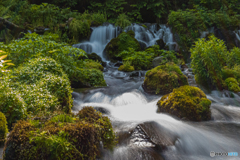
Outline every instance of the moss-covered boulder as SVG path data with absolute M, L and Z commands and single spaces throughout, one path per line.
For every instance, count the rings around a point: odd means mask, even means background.
M 144 90 L 148 93 L 153 94 L 166 94 L 172 92 L 174 88 L 177 88 L 184 85 L 188 85 L 187 77 L 182 73 L 179 67 L 175 64 L 171 62 L 172 63 L 166 63 L 165 65 L 161 65 L 154 68 L 146 73 L 145 78 L 143 85 Z
M 55 113 L 50 116 L 52 117 L 47 116 L 30 119 L 26 121 L 20 121 L 16 124 L 11 132 L 7 141 L 4 148 L 4 160 L 25 160 L 27 156 L 27 158 L 31 160 L 46 160 L 67 159 L 65 160 L 78 159 L 82 160 L 85 159 L 95 159 L 100 156 L 100 143 L 103 142 L 103 148 L 111 149 L 116 143 L 115 138 L 115 134 L 113 131 L 111 123 L 108 117 L 103 116 L 100 112 L 97 112 L 94 108 L 90 107 L 84 107 L 77 115 L 73 115 L 61 113 Z
M 187 120 L 195 121 L 199 121 L 210 120 L 211 116 L 210 105 L 211 105 L 211 101 L 207 99 L 207 98 L 203 91 L 200 89 L 196 87 L 185 85 L 187 86 L 182 86 L 178 88 L 173 90 L 173 92 L 164 96 L 159 100 L 157 104 L 158 106 L 158 112 L 168 113 L 172 115 L 174 115 L 180 118 L 183 118 Z
M 0 145 L 2 141 L 4 141 L 8 132 L 7 121 L 5 116 L 1 111 L 0 114 Z
M 225 81 L 225 82 L 227 86 L 228 90 L 235 92 L 240 92 L 240 89 L 238 81 L 234 78 L 227 78 Z
M 141 50 L 140 44 L 139 43 L 134 37 L 135 33 L 132 31 L 128 31 L 127 33 L 125 32 L 121 33 L 118 37 L 112 39 L 107 45 L 104 51 L 106 55 L 105 56 L 111 60 L 121 60 L 121 58 L 117 57 L 118 54 L 125 50 L 128 50 L 128 48 L 132 48 L 137 51 Z
M 119 71 L 130 72 L 134 71 L 134 69 L 135 71 L 134 66 L 126 65 L 121 65 L 118 69 Z

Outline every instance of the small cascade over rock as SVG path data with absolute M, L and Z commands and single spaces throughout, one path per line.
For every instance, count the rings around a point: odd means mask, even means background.
M 106 24 L 108 25 L 100 26 L 95 28 L 91 28 L 93 29 L 92 35 L 91 33 L 90 41 L 77 44 L 73 45 L 73 47 L 80 48 L 82 49 L 88 53 L 92 53 L 92 52 L 96 53 L 100 56 L 102 57 L 102 53 L 105 47 L 108 43 L 112 39 L 116 37 L 120 34 L 121 31 L 119 27 L 115 27 L 111 24 Z

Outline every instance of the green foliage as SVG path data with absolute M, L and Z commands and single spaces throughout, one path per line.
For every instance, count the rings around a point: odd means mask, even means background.
M 103 71 L 104 68 L 103 67 L 99 62 L 94 61 L 90 59 L 89 59 L 82 61 L 82 68 L 87 69 L 96 69 L 102 71 Z
M 119 57 L 118 54 L 125 50 L 128 50 L 128 48 L 132 48 L 137 51 L 140 50 L 140 45 L 136 39 L 132 36 L 132 32 L 127 32 L 129 33 L 122 32 L 117 38 L 113 38 L 108 44 L 106 47 L 106 53 L 108 57 L 112 60 L 120 59 L 117 57 Z
M 227 63 L 228 67 L 232 68 L 236 65 L 240 65 L 240 48 L 234 47 L 236 48 L 234 48 L 228 53 L 227 58 Z
M 227 78 L 225 81 L 226 84 L 229 90 L 235 92 L 240 92 L 240 89 L 238 81 L 234 78 Z
M 164 96 L 159 100 L 157 104 L 158 106 L 158 112 L 162 112 L 169 113 L 176 116 L 180 118 L 184 118 L 188 120 L 195 121 L 210 120 L 211 118 L 211 113 L 210 109 L 211 101 L 207 99 L 207 98 L 203 91 L 196 87 L 188 86 L 182 86 L 176 89 L 173 89 L 173 92 L 169 94 Z
M 128 16 L 124 13 L 123 13 L 119 15 L 116 21 L 115 25 L 118 26 L 119 26 L 124 29 L 125 27 L 126 29 L 126 27 L 131 25 L 131 21 L 130 23 Z
M 2 55 L 7 53 L 1 50 L 0 51 L 0 81 L 2 79 L 2 75 L 3 77 L 7 71 L 8 72 L 10 70 L 6 70 L 9 66 L 13 66 L 14 64 L 13 63 L 9 63 L 12 61 L 10 60 L 3 60 L 8 56 L 6 55 Z
M 5 116 L 1 111 L 0 114 L 0 141 L 4 140 L 6 138 L 8 131 L 7 125 L 7 121 Z
M 129 48 L 128 51 L 125 50 L 118 55 L 118 56 L 122 58 L 124 62 L 128 62 L 131 63 L 132 66 L 137 70 L 142 70 L 140 69 L 146 70 L 151 68 L 152 66 L 152 61 L 154 54 L 152 53 L 150 53 L 142 51 L 136 51 L 132 48 Z
M 161 65 L 154 68 L 146 73 L 144 82 L 143 87 L 146 92 L 154 94 L 166 94 L 172 92 L 174 88 L 177 88 L 184 85 L 188 85 L 187 77 L 182 73 L 180 69 L 176 64 L 172 63 L 166 63 L 165 65 Z
M 63 122 L 72 123 L 74 122 L 74 118 L 72 116 L 65 114 L 59 114 L 61 115 L 57 115 L 50 119 L 50 121 L 55 123 L 59 122 Z
M 122 62 L 125 63 L 119 67 L 118 70 L 121 71 L 127 72 L 131 72 L 135 70 L 134 67 L 135 66 L 131 66 L 131 62 L 127 61 Z
M 72 37 L 73 37 L 73 40 L 77 41 L 79 40 L 79 36 L 86 37 L 88 37 L 90 33 L 90 24 L 86 21 L 79 20 L 77 19 L 73 19 L 70 24 L 69 27 L 70 32 Z
M 184 11 L 183 10 L 173 11 L 169 14 L 168 18 L 168 22 L 172 27 L 173 31 L 177 33 L 178 34 L 180 38 L 178 41 L 178 43 L 182 52 L 186 52 L 189 50 L 195 40 L 196 41 L 200 36 L 200 32 L 202 31 L 206 31 L 208 27 L 216 26 L 221 29 L 235 29 L 239 24 L 240 23 L 239 18 L 240 15 L 227 13 L 226 11 L 222 11 L 210 10 L 198 6 L 197 5 L 195 9 L 188 9 Z
M 210 36 L 208 41 L 207 42 L 204 38 L 198 40 L 190 51 L 191 51 L 191 60 L 192 58 L 191 66 L 196 77 L 195 77 L 197 82 L 207 87 L 210 87 L 207 85 L 213 85 L 217 87 L 218 89 L 222 89 L 222 69 L 225 63 L 226 63 L 226 59 L 225 58 L 227 54 L 228 53 L 227 48 L 222 40 L 220 40 L 213 36 Z
M 28 61 L 29 59 L 41 57 L 49 57 L 55 60 L 58 64 L 62 66 L 63 71 L 67 74 L 71 82 L 79 82 L 82 80 L 81 84 L 86 82 L 90 83 L 90 86 L 99 86 L 106 85 L 102 73 L 93 69 L 87 70 L 83 69 L 84 65 L 80 59 L 87 56 L 84 50 L 72 47 L 65 43 L 57 43 L 55 40 L 59 38 L 55 35 L 48 35 L 40 36 L 34 33 L 32 34 L 27 34 L 24 38 L 17 40 L 13 41 L 8 45 L 1 43 L 0 49 L 9 53 L 9 57 L 18 67 L 18 65 Z
M 1 112 L 6 116 L 9 127 L 18 120 L 26 118 L 27 114 L 27 109 L 26 104 L 22 98 L 20 92 L 18 91 L 14 88 L 10 86 L 11 81 L 8 79 L 6 77 L 4 81 L 0 81 L 0 112 Z
M 86 107 L 81 110 L 77 116 L 63 114 L 57 115 L 49 119 L 42 117 L 40 121 L 38 120 L 19 121 L 14 127 L 10 134 L 5 146 L 4 153 L 4 159 L 7 160 L 11 159 L 14 160 L 16 159 L 21 160 L 27 157 L 30 159 L 43 160 L 49 159 L 51 160 L 60 159 L 64 159 L 68 160 L 73 159 L 96 159 L 96 156 L 100 156 L 100 141 L 104 142 L 104 147 L 111 149 L 116 143 L 115 138 L 115 134 L 112 129 L 112 126 L 108 117 L 101 116 L 101 113 L 97 112 L 91 107 Z M 37 125 L 38 122 L 42 125 Z

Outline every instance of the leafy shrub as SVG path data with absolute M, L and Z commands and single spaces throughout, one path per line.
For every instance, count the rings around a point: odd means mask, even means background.
M 90 23 L 89 25 L 88 21 L 84 20 L 73 19 L 70 24 L 69 26 L 69 30 L 71 34 L 71 35 L 76 42 L 79 40 L 79 36 L 84 37 L 88 37 L 90 33 Z
M 238 81 L 234 78 L 227 78 L 225 81 L 226 84 L 229 90 L 235 92 L 240 92 L 240 89 Z
M 204 86 L 209 87 L 212 85 L 216 86 L 218 89 L 222 89 L 222 69 L 224 65 L 226 62 L 225 57 L 228 51 L 223 41 L 218 39 L 214 36 L 210 36 L 208 41 L 207 42 L 204 38 L 198 40 L 190 51 L 191 51 L 191 60 L 192 58 L 191 67 L 192 67 L 195 74 L 196 81 Z
M 115 25 L 118 26 L 119 26 L 124 29 L 125 27 L 126 29 L 126 27 L 131 25 L 131 23 L 128 17 L 125 13 L 123 13 L 119 15 L 116 21 Z
M 240 48 L 234 47 L 236 48 L 233 48 L 229 53 L 228 51 L 227 58 L 227 65 L 231 68 L 232 68 L 236 65 L 240 65 Z
M 172 63 L 166 63 L 168 64 L 158 66 L 150 70 L 146 73 L 145 78 L 143 85 L 144 90 L 149 93 L 156 94 L 166 94 L 172 92 L 173 89 L 184 85 L 188 85 L 187 77 L 182 73 L 180 69 L 176 64 Z
M 14 127 L 10 134 L 5 146 L 4 151 L 4 159 L 8 160 L 9 159 L 25 159 L 27 156 L 31 159 L 43 160 L 48 159 L 95 159 L 100 154 L 99 149 L 100 145 L 100 141 L 104 141 L 104 147 L 110 148 L 116 144 L 115 139 L 115 135 L 112 129 L 110 121 L 107 117 L 102 116 L 101 113 L 97 112 L 91 107 L 86 107 L 79 112 L 78 116 L 80 119 L 72 115 L 68 115 L 62 114 L 55 116 L 49 120 L 41 121 L 42 125 L 38 126 L 33 125 L 33 120 L 23 121 L 19 121 Z
M 158 112 L 170 113 L 171 114 L 176 116 L 180 118 L 184 118 L 188 120 L 195 121 L 210 120 L 211 116 L 210 105 L 211 105 L 211 101 L 207 99 L 207 98 L 203 91 L 196 87 L 188 86 L 181 86 L 181 87 L 174 89 L 173 88 L 173 92 L 164 96 L 159 100 L 157 104 L 158 106 Z
M 8 56 L 6 55 L 1 55 L 7 53 L 1 50 L 0 51 L 0 79 L 3 79 L 1 78 L 4 74 L 5 73 L 9 71 L 5 69 L 9 68 L 7 67 L 14 65 L 13 63 L 8 63 L 12 61 L 10 60 L 3 60 Z
M 100 63 L 89 59 L 89 60 L 82 61 L 82 67 L 80 68 L 89 69 L 97 69 L 101 71 L 103 71 L 104 68 L 103 67 Z
M 4 140 L 6 138 L 8 131 L 7 125 L 7 121 L 5 116 L 1 111 L 0 114 L 0 141 Z

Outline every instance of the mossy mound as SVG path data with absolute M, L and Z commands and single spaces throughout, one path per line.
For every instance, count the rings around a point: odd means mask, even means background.
M 238 81 L 234 78 L 227 78 L 225 81 L 226 84 L 228 88 L 228 90 L 235 92 L 240 92 L 240 89 Z
M 195 121 L 197 121 L 210 120 L 211 116 L 210 105 L 211 105 L 211 101 L 207 99 L 207 98 L 203 91 L 196 87 L 194 87 L 186 85 L 187 86 L 182 86 L 178 88 L 173 90 L 173 92 L 164 96 L 159 100 L 157 104 L 158 106 L 158 111 L 156 112 L 161 112 L 168 113 L 172 115 L 174 115 L 180 118 L 184 118 L 188 120 Z
M 130 72 L 134 71 L 134 69 L 135 71 L 134 66 L 125 65 L 121 65 L 118 69 L 119 71 Z
M 53 117 L 45 117 L 24 121 L 20 121 L 16 124 L 11 132 L 7 141 L 4 148 L 4 160 L 23 160 L 27 157 L 31 160 L 47 160 L 64 159 L 68 160 L 73 159 L 95 159 L 100 156 L 100 142 L 102 141 L 104 145 L 107 149 L 111 149 L 116 143 L 115 139 L 115 135 L 112 129 L 112 126 L 108 117 L 102 116 L 101 112 L 98 112 L 91 107 L 85 107 L 80 111 L 78 115 L 69 115 L 61 113 L 56 113 L 51 116 Z
M 92 60 L 86 60 L 84 61 L 83 62 L 83 68 L 88 69 L 97 69 L 101 71 L 103 71 L 104 68 L 103 67 L 100 63 Z
M 141 50 L 141 48 L 139 42 L 134 38 L 134 34 L 135 35 L 133 31 L 128 31 L 127 33 L 125 32 L 122 33 L 117 37 L 111 40 L 107 45 L 105 49 L 106 55 L 110 60 L 121 60 L 117 55 L 123 51 L 126 50 L 128 50 L 128 48 L 132 48 L 137 51 Z
M 7 81 L 0 81 L 0 112 L 4 113 L 5 117 L 6 116 L 9 128 L 10 126 L 11 128 L 12 123 L 14 123 L 18 120 L 26 118 L 27 112 L 27 106 L 25 102 L 21 96 L 19 91 L 17 90 L 16 90 L 9 85 L 11 83 L 6 80 Z
M 5 115 L 1 112 L 0 113 L 0 143 L 5 140 L 7 133 L 8 133 L 7 122 Z
M 165 65 L 161 65 L 154 68 L 146 73 L 145 78 L 143 85 L 144 90 L 148 93 L 155 94 L 167 94 L 171 92 L 175 88 L 177 88 L 184 85 L 188 85 L 187 77 L 182 73 L 180 69 L 176 64 L 172 63 L 166 63 Z

